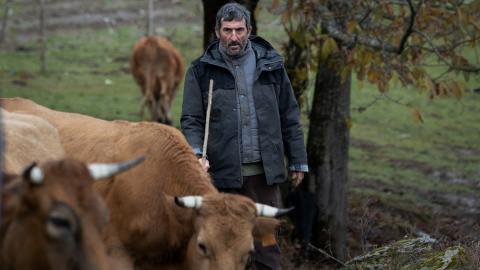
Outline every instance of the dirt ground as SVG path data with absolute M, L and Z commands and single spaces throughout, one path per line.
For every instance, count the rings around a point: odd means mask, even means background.
M 470 238 L 479 236 L 478 221 L 475 217 L 480 216 L 480 199 L 468 198 L 463 198 L 453 195 L 444 195 L 431 193 L 422 194 L 424 198 L 439 199 L 448 202 L 443 207 L 449 211 L 439 211 L 421 206 L 416 209 L 403 209 L 399 207 L 394 208 L 383 204 L 379 198 L 373 197 L 365 198 L 360 194 L 349 192 L 350 204 L 348 212 L 350 222 L 348 240 L 350 256 L 360 255 L 366 244 L 368 248 L 380 246 L 405 237 L 418 236 L 426 233 L 439 240 L 438 245 L 449 245 L 468 242 Z M 48 6 L 49 18 L 47 22 L 47 30 L 58 32 L 89 28 L 95 29 L 104 28 L 110 24 L 116 27 L 135 24 L 144 25 L 146 15 L 147 1 L 109 0 L 111 1 L 81 0 L 63 1 L 51 0 Z M 203 16 L 198 10 L 204 9 L 200 0 L 192 1 L 192 8 L 186 9 L 179 0 L 162 0 L 154 2 L 155 8 L 155 25 L 160 25 L 164 27 L 172 27 L 186 23 L 197 23 L 200 27 L 203 23 Z M 8 24 L 15 27 L 15 38 L 7 36 L 6 48 L 24 42 L 38 39 L 38 27 L 39 1 L 24 0 L 15 2 L 21 4 L 24 8 L 21 16 L 11 15 Z M 422 164 L 399 160 L 390 160 L 399 166 L 408 166 L 413 167 L 427 175 L 436 174 L 450 181 L 469 181 L 449 172 L 433 171 Z M 289 239 L 288 234 L 283 236 L 285 262 L 284 269 L 294 269 L 299 246 Z M 374 187 L 378 190 L 385 190 L 389 188 L 369 179 L 349 179 L 355 186 Z M 351 141 L 357 147 L 370 147 L 359 141 Z M 0 9 L 2 19 L 4 9 Z M 362 245 L 362 238 L 367 241 Z M 368 228 L 368 235 L 364 234 Z

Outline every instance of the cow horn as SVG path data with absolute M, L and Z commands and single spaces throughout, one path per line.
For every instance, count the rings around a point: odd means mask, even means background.
M 33 183 L 38 184 L 43 182 L 44 176 L 43 171 L 38 167 L 37 167 L 35 162 L 32 162 L 31 164 L 24 169 L 22 173 L 22 177 L 27 180 L 28 180 Z
M 189 196 L 178 198 L 176 195 L 175 198 L 175 203 L 180 206 L 187 208 L 191 208 L 198 209 L 201 207 L 202 203 L 203 197 L 199 196 Z
M 30 181 L 34 183 L 42 183 L 44 178 L 44 176 L 43 172 L 40 168 L 35 166 L 35 168 L 34 166 L 30 172 Z
M 136 165 L 145 159 L 145 155 L 144 155 L 140 157 L 132 160 L 119 163 L 100 164 L 100 163 L 93 164 L 89 164 L 88 167 L 90 173 L 94 180 L 97 180 L 103 178 L 109 177 L 116 174 L 126 170 Z
M 278 217 L 283 215 L 294 209 L 294 207 L 291 207 L 286 209 L 282 209 L 274 207 L 269 206 L 264 204 L 256 203 L 257 211 L 257 216 L 272 217 Z

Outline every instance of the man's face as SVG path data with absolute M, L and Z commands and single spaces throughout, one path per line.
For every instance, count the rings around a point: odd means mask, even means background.
M 238 55 L 244 51 L 247 43 L 247 40 L 252 30 L 246 28 L 246 22 L 244 18 L 240 21 L 224 21 L 222 17 L 220 30 L 215 29 L 216 36 L 220 39 L 221 45 L 229 56 L 234 56 Z

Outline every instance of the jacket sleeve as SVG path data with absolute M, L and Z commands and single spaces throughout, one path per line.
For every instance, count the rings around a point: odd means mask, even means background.
M 185 78 L 182 107 L 181 122 L 182 133 L 183 133 L 187 141 L 192 147 L 195 154 L 202 154 L 205 126 L 205 120 L 206 110 L 203 101 L 202 92 L 198 78 L 193 65 L 191 65 L 187 71 Z
M 285 154 L 289 162 L 288 167 L 289 172 L 295 171 L 304 172 L 308 172 L 308 164 L 302 124 L 300 120 L 300 114 L 299 107 L 297 102 L 290 82 L 285 69 L 282 69 L 282 77 L 280 87 L 279 105 L 283 140 L 285 152 Z

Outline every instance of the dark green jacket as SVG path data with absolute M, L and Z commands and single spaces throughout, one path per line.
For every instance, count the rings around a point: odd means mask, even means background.
M 214 80 L 207 153 L 210 166 L 209 171 L 214 179 L 214 183 L 217 188 L 238 188 L 242 186 L 242 176 L 239 140 L 238 120 L 235 83 L 234 78 L 222 58 L 218 49 L 219 39 L 208 46 L 203 56 L 193 61 L 188 70 L 185 79 L 181 120 L 182 132 L 196 154 L 202 153 L 208 102 L 208 93 L 210 80 Z M 279 183 L 286 181 L 284 158 L 286 156 L 289 163 L 288 171 L 308 171 L 307 160 L 302 125 L 300 121 L 299 109 L 291 85 L 284 68 L 281 55 L 265 40 L 257 36 L 249 36 L 257 61 L 257 66 L 254 80 L 253 91 L 255 107 L 258 119 L 260 143 L 262 160 L 268 184 Z

